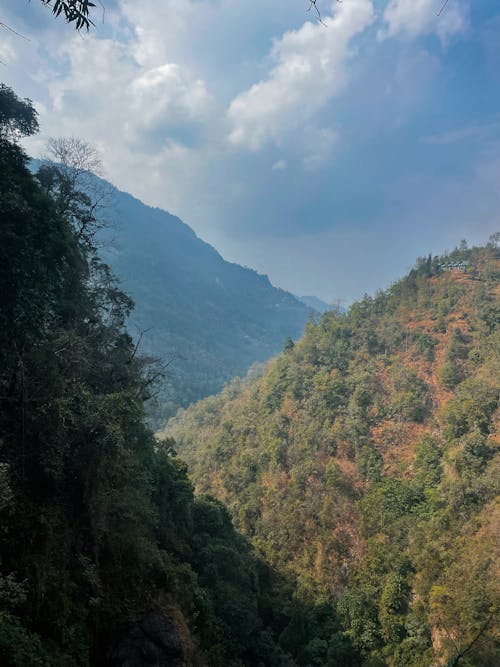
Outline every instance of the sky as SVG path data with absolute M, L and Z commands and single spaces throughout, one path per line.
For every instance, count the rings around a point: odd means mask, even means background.
M 47 137 L 75 136 L 93 143 L 101 150 L 105 176 L 119 188 L 181 217 L 200 237 L 214 245 L 225 258 L 266 273 L 274 284 L 298 294 L 314 294 L 331 303 L 343 298 L 346 302 L 387 286 L 411 267 L 417 257 L 454 248 L 464 237 L 471 243 L 483 243 L 500 228 L 500 3 L 496 0 L 449 0 L 440 14 L 443 0 L 317 0 L 323 23 L 318 22 L 307 0 L 102 0 L 105 13 L 96 2 L 95 27 L 88 33 L 77 33 L 37 0 L 1 0 L 0 21 L 9 27 L 0 30 L 0 78 L 20 95 L 34 100 L 42 131 L 25 145 L 34 158 L 43 155 Z

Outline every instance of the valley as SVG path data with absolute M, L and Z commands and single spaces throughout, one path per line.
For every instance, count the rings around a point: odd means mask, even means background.
M 0 667 L 498 667 L 500 663 L 500 169 L 499 6 L 494 0 L 377 0 L 241 2 L 126 0 L 3 0 L 0 12 L 0 519 Z

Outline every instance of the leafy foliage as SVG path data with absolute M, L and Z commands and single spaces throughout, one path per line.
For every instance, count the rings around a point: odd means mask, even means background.
M 20 100 L 14 92 L 9 87 L 4 84 L 0 84 L 0 139 L 2 140 L 4 149 L 8 148 L 7 140 L 14 140 L 23 136 L 28 136 L 34 134 L 38 129 L 37 113 L 31 104 L 29 100 Z
M 43 170 L 35 179 L 27 168 L 28 158 L 12 138 L 36 129 L 36 115 L 29 102 L 19 100 L 9 88 L 0 88 L 0 198 L 2 229 L 0 259 L 0 663 L 9 667 L 57 667 L 131 664 L 131 650 L 147 656 L 151 646 L 141 628 L 156 628 L 162 639 L 152 649 L 174 652 L 184 664 L 220 667 L 231 665 L 306 665 L 283 634 L 296 618 L 309 619 L 317 606 L 294 602 L 292 588 L 259 560 L 246 539 L 236 533 L 227 510 L 214 497 L 195 496 L 184 465 L 177 457 L 171 440 L 157 441 L 144 424 L 144 402 L 151 389 L 147 365 L 124 326 L 132 307 L 131 299 L 120 290 L 108 267 L 100 259 L 91 235 L 81 235 L 81 215 L 89 225 L 89 204 L 56 173 Z M 316 625 L 311 623 L 302 631 L 305 645 L 316 639 Z M 356 659 L 356 653 L 348 642 L 339 640 L 339 651 Z M 81 202 L 83 207 L 62 205 L 61 192 L 68 202 Z M 315 656 L 325 648 L 311 644 Z
M 74 23 L 77 30 L 84 28 L 88 30 L 93 23 L 90 17 L 91 11 L 96 5 L 89 0 L 41 0 L 43 4 L 51 6 L 53 14 L 57 17 L 62 14 L 68 23 Z
M 499 428 L 499 280 L 500 255 L 496 236 L 484 247 L 468 248 L 465 242 L 446 256 L 422 258 L 411 272 L 388 290 L 354 304 L 347 314 L 326 313 L 318 323 L 309 322 L 304 336 L 270 363 L 260 378 L 236 381 L 221 393 L 183 411 L 171 420 L 164 433 L 174 437 L 199 489 L 214 494 L 228 505 L 237 527 L 247 534 L 261 555 L 279 571 L 296 580 L 298 598 L 316 604 L 320 601 L 341 615 L 343 633 L 363 655 L 364 664 L 422 667 L 432 664 L 492 665 L 498 662 L 496 635 L 499 590 L 493 564 L 499 558 L 496 531 Z M 324 645 L 316 641 L 309 660 L 324 661 Z
M 499 293 L 500 260 L 497 237 L 482 249 L 462 245 L 447 256 L 421 259 L 407 277 L 374 298 L 365 297 L 346 314 L 326 313 L 319 322 L 309 321 L 303 338 L 291 345 L 258 376 L 235 381 L 220 393 L 179 414 L 160 441 L 145 427 L 144 401 L 152 392 L 148 365 L 124 327 L 133 305 L 96 252 L 92 204 L 68 173 L 42 170 L 33 178 L 17 139 L 36 130 L 36 115 L 31 105 L 4 86 L 0 90 L 0 198 L 2 229 L 0 264 L 0 662 L 8 667 L 130 664 L 133 649 L 151 657 L 148 630 L 160 628 L 162 646 L 189 665 L 310 667 L 316 665 L 423 667 L 431 663 L 491 667 L 497 664 L 498 555 Z M 199 494 L 195 496 L 186 466 L 174 453 L 177 445 L 188 460 Z

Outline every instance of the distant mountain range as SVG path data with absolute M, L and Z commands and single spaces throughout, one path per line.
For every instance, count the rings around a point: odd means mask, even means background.
M 142 352 L 160 357 L 169 364 L 167 377 L 158 397 L 156 410 L 158 423 L 173 414 L 179 406 L 185 406 L 217 391 L 235 375 L 244 374 L 253 363 L 266 360 L 279 352 L 288 336 L 295 338 L 300 336 L 311 309 L 311 304 L 307 305 L 288 292 L 273 286 L 266 275 L 224 260 L 214 248 L 196 236 L 195 232 L 178 218 L 162 210 L 148 206 L 129 194 L 115 190 L 113 197 L 113 242 L 102 249 L 101 254 L 119 278 L 124 290 L 134 299 L 136 306 L 129 323 L 131 333 L 136 337 L 144 332 L 141 343 Z
M 318 312 L 323 313 L 333 309 L 331 305 L 326 302 L 315 296 L 309 295 L 296 297 L 303 303 L 310 309 Z

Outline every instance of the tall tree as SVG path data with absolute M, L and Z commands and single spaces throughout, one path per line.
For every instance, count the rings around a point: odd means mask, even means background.
M 38 171 L 36 177 L 44 189 L 50 194 L 56 205 L 59 214 L 70 222 L 79 240 L 90 249 L 96 246 L 98 233 L 107 225 L 106 212 L 112 203 L 113 189 L 110 184 L 98 178 L 102 170 L 101 160 L 98 150 L 90 143 L 74 137 L 67 137 L 48 140 L 48 153 L 47 158 Z

